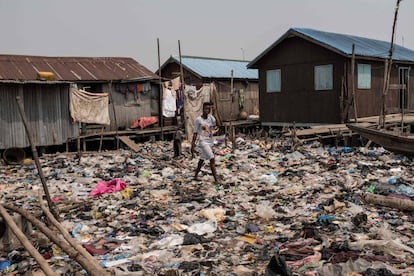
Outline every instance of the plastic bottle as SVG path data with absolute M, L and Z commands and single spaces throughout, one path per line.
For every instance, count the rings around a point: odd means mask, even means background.
M 392 185 L 396 183 L 397 181 L 397 177 L 393 176 L 389 177 L 391 178 L 388 178 L 387 182 L 389 183 L 387 184 L 392 184 Z
M 334 215 L 330 215 L 325 214 L 318 216 L 317 220 L 319 224 L 320 223 L 323 224 L 327 224 L 331 222 L 336 219 L 336 216 Z

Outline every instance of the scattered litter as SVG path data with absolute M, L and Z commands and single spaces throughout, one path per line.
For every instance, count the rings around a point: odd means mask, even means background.
M 175 159 L 171 141 L 154 141 L 141 144 L 138 152 L 126 150 L 84 153 L 80 160 L 70 153 L 44 155 L 40 159 L 53 201 L 58 209 L 62 225 L 73 238 L 87 250 L 101 267 L 114 271 L 115 275 L 383 275 L 409 275 L 414 273 L 414 221 L 412 213 L 414 209 L 413 161 L 380 148 L 338 147 L 325 147 L 318 142 L 292 147 L 288 139 L 273 140 L 253 139 L 244 136 L 236 138 L 237 150 L 218 138 L 216 164 L 223 183 L 215 183 L 208 167 L 202 168 L 198 182 L 192 178 L 198 160 L 190 159 L 189 142 L 182 142 L 182 154 Z M 37 192 L 42 186 L 35 167 L 26 156 L 17 164 L 0 166 L 0 186 L 2 202 L 11 202 L 45 221 L 39 206 Z M 44 237 L 33 227 L 29 238 L 54 271 L 61 275 L 85 275 L 85 271 L 60 248 Z M 0 269 L 3 276 L 39 270 L 39 266 L 12 235 L 2 238 Z M 31 224 L 20 223 L 21 229 L 27 229 Z

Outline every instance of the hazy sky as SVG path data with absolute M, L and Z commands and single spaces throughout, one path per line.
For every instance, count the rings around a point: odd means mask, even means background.
M 178 40 L 180 40 L 182 55 L 252 60 L 274 42 L 291 27 L 303 27 L 390 41 L 392 30 L 396 0 L 203 0 L 69 0 L 0 0 L 0 31 L 1 35 L 0 54 L 13 54 L 55 56 L 108 56 L 131 57 L 154 72 L 158 67 L 157 37 L 160 43 L 161 65 L 171 55 L 178 55 Z M 397 24 L 396 43 L 414 50 L 414 0 L 403 0 L 400 5 Z

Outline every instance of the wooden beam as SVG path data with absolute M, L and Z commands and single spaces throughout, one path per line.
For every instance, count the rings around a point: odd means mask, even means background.
M 16 224 L 13 219 L 7 212 L 1 204 L 0 207 L 0 213 L 3 218 L 6 222 L 9 227 L 14 234 L 28 252 L 35 260 L 39 265 L 43 272 L 48 276 L 57 276 L 57 275 L 50 267 L 46 261 L 43 257 L 30 242 Z

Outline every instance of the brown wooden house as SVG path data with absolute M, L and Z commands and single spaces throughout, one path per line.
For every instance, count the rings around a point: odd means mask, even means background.
M 389 58 L 390 42 L 376 40 L 360 37 L 302 28 L 292 28 L 252 61 L 248 64 L 248 68 L 259 69 L 259 104 L 261 125 L 278 126 L 290 124 L 294 122 L 298 125 L 307 125 L 325 123 L 341 123 L 353 118 L 379 115 L 381 108 L 381 97 L 384 85 L 384 74 L 385 60 Z M 387 114 L 397 112 L 402 108 L 409 109 L 414 108 L 414 71 L 410 69 L 414 64 L 414 51 L 395 45 L 392 60 L 393 65 L 390 76 L 391 88 L 386 97 Z M 406 89 L 398 89 L 404 86 Z
M 248 61 L 222 59 L 190 56 L 182 56 L 181 61 L 184 79 L 185 84 L 200 87 L 204 84 L 209 83 L 214 83 L 218 93 L 218 111 L 223 121 L 228 121 L 238 119 L 240 112 L 245 111 L 249 115 L 258 114 L 258 71 L 255 69 L 247 69 Z M 173 79 L 180 75 L 180 58 L 177 56 L 171 56 L 161 67 L 161 75 L 163 79 Z M 243 103 L 240 102 L 241 96 L 243 94 Z M 159 74 L 158 70 L 155 74 Z M 233 86 L 233 91 L 230 90 Z

